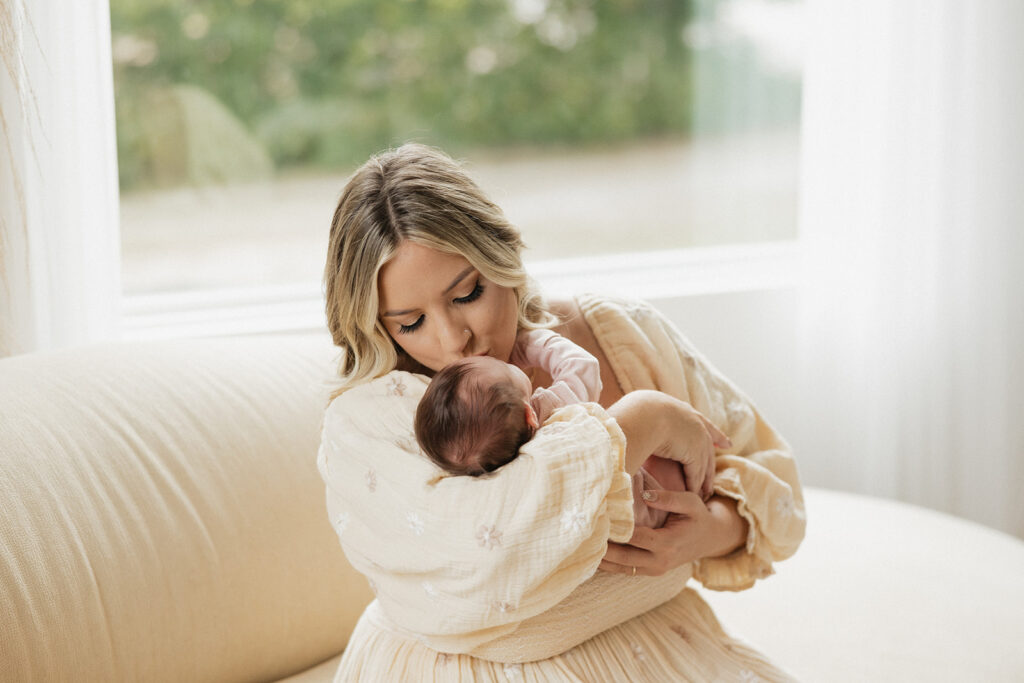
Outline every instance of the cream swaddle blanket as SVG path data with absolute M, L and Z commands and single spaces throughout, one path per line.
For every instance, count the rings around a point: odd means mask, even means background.
M 633 530 L 631 478 L 623 471 L 625 439 L 616 422 L 596 403 L 580 404 L 559 409 L 522 449 L 520 456 L 487 477 L 452 476 L 439 468 L 420 452 L 412 429 L 414 412 L 429 380 L 421 375 L 395 371 L 338 396 L 327 409 L 318 466 L 327 485 L 327 510 L 350 563 L 370 580 L 379 604 L 374 608 L 396 628 L 441 651 L 472 653 L 494 659 L 542 658 L 558 653 L 592 635 L 589 628 L 565 642 L 551 640 L 547 621 L 567 617 L 559 612 L 541 617 L 594 575 L 609 540 L 627 542 Z M 625 620 L 673 597 L 684 586 L 687 570 L 647 581 L 632 610 L 617 604 L 612 624 Z M 539 631 L 531 646 L 528 627 L 510 641 L 501 639 L 534 618 Z M 622 582 L 622 577 L 600 574 L 595 591 Z

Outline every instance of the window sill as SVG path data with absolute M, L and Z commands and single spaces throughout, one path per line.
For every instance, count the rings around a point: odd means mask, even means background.
M 568 296 L 576 292 L 594 291 L 613 296 L 637 297 L 652 301 L 744 291 L 758 291 L 793 288 L 799 284 L 799 257 L 797 241 L 787 241 L 606 255 L 554 260 L 525 264 L 549 298 Z M 124 296 L 122 314 L 122 340 L 136 340 L 281 333 L 314 333 L 326 330 L 322 293 L 318 283 L 195 292 Z

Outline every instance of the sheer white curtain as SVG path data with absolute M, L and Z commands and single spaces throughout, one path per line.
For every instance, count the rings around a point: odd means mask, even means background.
M 801 390 L 804 412 L 799 442 L 805 478 L 818 483 L 902 499 L 957 514 L 1024 537 L 1024 251 L 1024 4 L 1018 0 L 864 0 L 809 0 L 809 41 L 805 82 L 801 218 L 807 282 L 802 313 Z
M 0 128 L 0 356 L 97 340 L 115 335 L 120 301 L 120 251 L 118 231 L 118 198 L 108 0 L 1 0 L 0 5 L 0 110 L 3 119 Z

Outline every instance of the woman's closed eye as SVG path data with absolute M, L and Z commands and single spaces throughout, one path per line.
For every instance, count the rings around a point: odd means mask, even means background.
M 399 333 L 404 334 L 410 333 L 416 331 L 422 324 L 424 317 L 421 315 L 416 321 L 409 325 L 399 325 Z
M 470 293 L 465 296 L 454 299 L 454 303 L 461 304 L 468 304 L 478 299 L 482 294 L 484 290 L 482 283 L 478 280 Z
M 478 280 L 473 289 L 467 295 L 453 299 L 453 303 L 460 304 L 468 304 L 477 300 L 482 294 L 484 290 L 484 285 Z M 415 332 L 422 324 L 425 317 L 421 315 L 417 320 L 410 324 L 406 325 L 399 325 L 399 333 L 404 334 Z

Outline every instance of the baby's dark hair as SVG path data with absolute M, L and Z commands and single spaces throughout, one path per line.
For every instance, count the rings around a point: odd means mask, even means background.
M 477 476 L 493 471 L 517 457 L 519 448 L 533 436 L 534 429 L 527 424 L 523 399 L 509 382 L 499 382 L 485 386 L 471 378 L 472 368 L 465 363 L 454 363 L 445 367 L 433 377 L 418 405 L 415 418 L 415 434 L 421 447 L 431 460 L 451 474 Z

